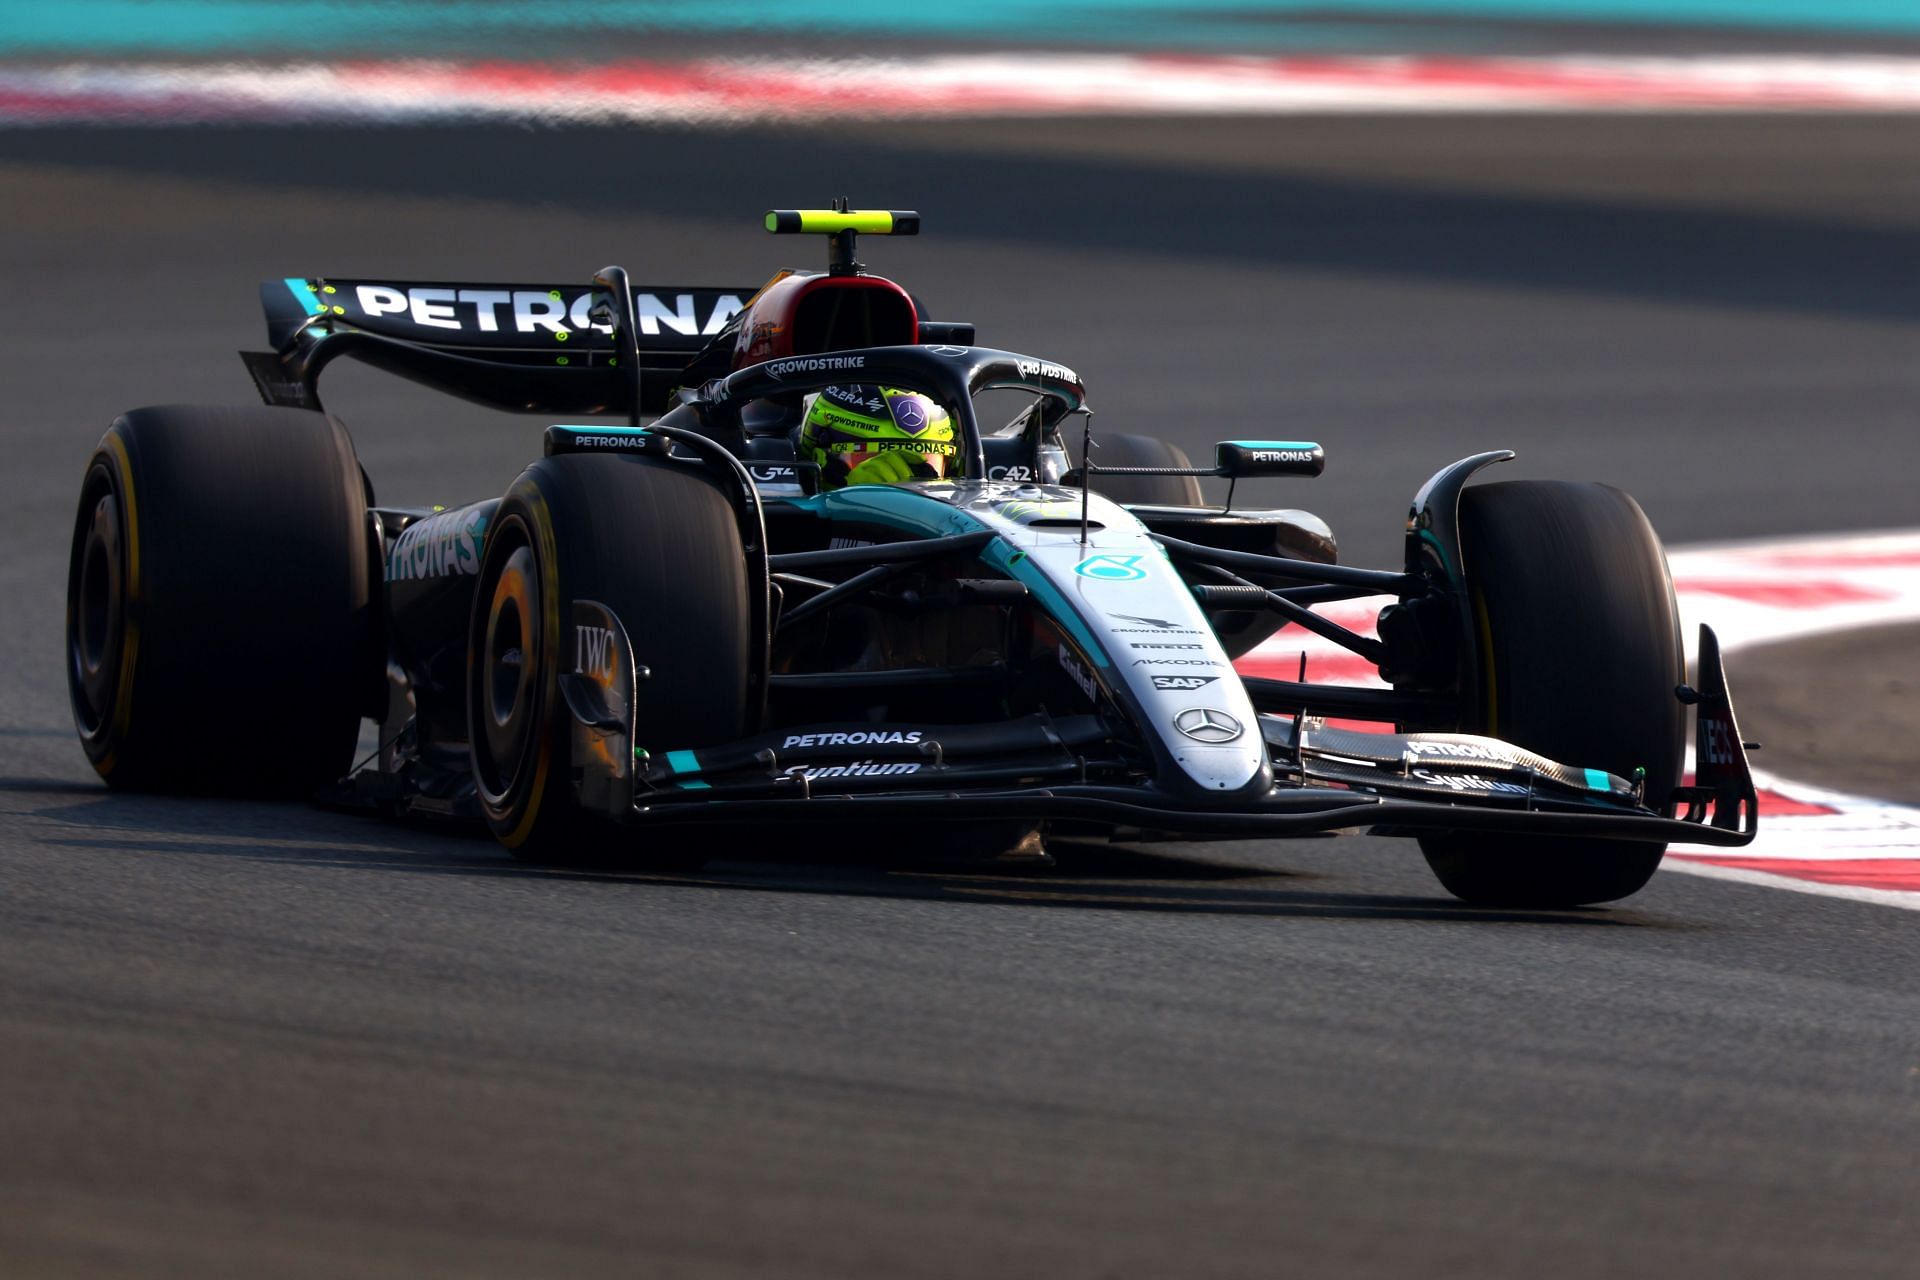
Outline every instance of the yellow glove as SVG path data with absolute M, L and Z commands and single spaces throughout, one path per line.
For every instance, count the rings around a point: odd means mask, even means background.
M 890 451 L 881 453 L 861 463 L 849 471 L 846 483 L 850 485 L 879 483 L 884 484 L 900 483 L 914 478 L 915 470 L 905 451 Z

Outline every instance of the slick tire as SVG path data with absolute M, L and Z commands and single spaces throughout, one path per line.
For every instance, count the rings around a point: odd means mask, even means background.
M 1660 541 L 1635 500 L 1617 489 L 1592 483 L 1512 482 L 1471 487 L 1463 493 L 1460 512 L 1465 573 L 1477 624 L 1482 701 L 1475 729 L 1576 767 L 1596 767 L 1626 778 L 1644 767 L 1646 804 L 1659 811 L 1681 778 L 1686 714 L 1673 689 L 1684 680 L 1685 661 L 1672 584 Z M 1642 889 L 1660 864 L 1666 846 L 1637 841 L 1448 833 L 1421 837 L 1422 851 L 1446 890 L 1469 902 L 1494 906 L 1560 908 L 1618 900 Z
M 656 869 L 685 868 L 705 860 L 694 836 L 623 828 L 580 807 L 571 779 L 571 720 L 557 683 L 572 649 L 566 630 L 574 600 L 593 600 L 611 609 L 628 633 L 635 663 L 651 673 L 635 684 L 637 746 L 654 752 L 711 746 L 746 733 L 751 615 L 745 555 L 730 499 L 695 465 L 622 454 L 561 454 L 534 462 L 510 488 L 488 528 L 468 644 L 467 693 L 472 763 L 484 820 L 496 838 L 516 856 L 534 862 L 584 864 L 622 863 Z
M 308 793 L 350 769 L 361 714 L 380 675 L 371 592 L 373 565 L 363 476 L 344 426 L 322 413 L 287 408 L 168 406 L 132 410 L 113 423 L 88 463 L 71 541 L 65 655 L 72 708 L 82 746 L 98 774 L 116 788 L 268 796 Z
M 1093 487 L 1094 491 L 1120 504 L 1195 507 L 1204 505 L 1198 478 L 1189 476 L 1151 475 L 1109 476 L 1095 475 Z M 1114 467 L 1188 467 L 1192 465 L 1187 455 L 1179 446 L 1155 437 L 1123 434 L 1096 435 L 1093 453 L 1096 465 Z

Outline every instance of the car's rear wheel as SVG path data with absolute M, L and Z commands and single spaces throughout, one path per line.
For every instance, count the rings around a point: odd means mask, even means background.
M 547 862 L 625 861 L 660 868 L 696 865 L 708 850 L 685 836 L 618 830 L 606 817 L 581 805 L 570 774 L 571 719 L 558 685 L 573 647 L 565 627 L 575 601 L 593 601 L 609 609 L 626 629 L 635 662 L 650 674 L 636 683 L 636 747 L 653 753 L 715 745 L 746 733 L 751 617 L 746 559 L 730 499 L 695 465 L 627 455 L 560 455 L 533 463 L 509 490 L 489 525 L 469 635 L 467 696 L 472 762 L 483 814 L 492 833 L 519 858 Z
M 1197 477 L 1161 475 L 1097 475 L 1092 478 L 1094 491 L 1120 504 L 1195 507 L 1204 503 Z M 1094 460 L 1096 466 L 1186 468 L 1193 466 L 1187 455 L 1179 446 L 1156 437 L 1124 434 L 1095 435 Z
M 65 659 L 73 713 L 86 756 L 104 779 L 119 787 L 242 794 L 297 794 L 338 778 L 349 769 L 361 715 L 379 678 L 370 595 L 372 571 L 363 477 L 344 427 L 324 414 L 283 408 L 170 406 L 133 410 L 113 423 L 88 464 L 71 541 Z
M 1465 576 L 1476 619 L 1481 702 L 1469 727 L 1575 767 L 1594 767 L 1626 778 L 1644 768 L 1646 804 L 1658 811 L 1681 778 L 1686 714 L 1674 691 L 1686 671 L 1672 585 L 1661 544 L 1637 503 L 1620 490 L 1592 483 L 1512 482 L 1471 487 L 1462 496 L 1460 512 Z M 1502 906 L 1563 907 L 1617 900 L 1642 889 L 1660 864 L 1665 845 L 1626 841 L 1449 832 L 1421 837 L 1421 849 L 1445 888 L 1465 901 Z

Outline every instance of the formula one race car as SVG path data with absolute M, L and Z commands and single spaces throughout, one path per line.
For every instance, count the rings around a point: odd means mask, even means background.
M 1343 567 L 1325 524 L 1302 512 L 1201 505 L 1197 477 L 1317 476 L 1325 455 L 1312 441 L 1224 441 L 1208 468 L 1148 437 L 1090 438 L 1082 380 L 1063 364 L 976 345 L 972 325 L 929 321 L 910 293 L 855 262 L 855 233 L 914 234 L 917 214 L 852 212 L 770 212 L 768 230 L 829 235 L 830 270 L 781 273 L 759 289 L 636 287 L 615 267 L 582 286 L 441 285 L 298 277 L 261 286 L 273 351 L 242 354 L 269 408 L 139 408 L 114 422 L 88 465 L 72 542 L 66 654 L 74 714 L 88 758 L 112 785 L 206 793 L 326 793 L 400 814 L 479 819 L 517 856 L 551 860 L 618 854 L 640 866 L 683 867 L 744 831 L 779 842 L 815 823 L 843 832 L 910 822 L 912 850 L 1036 858 L 1048 832 L 1149 838 L 1286 836 L 1353 828 L 1414 837 L 1446 888 L 1470 902 L 1559 906 L 1619 899 L 1646 883 L 1670 840 L 1733 847 L 1754 838 L 1758 806 L 1712 633 L 1703 627 L 1690 682 L 1661 544 L 1632 498 L 1599 484 L 1467 482 L 1504 450 L 1447 465 L 1414 497 L 1400 569 Z M 485 404 L 563 417 L 624 414 L 628 425 L 557 425 L 505 495 L 449 510 L 379 507 L 344 427 L 318 401 L 321 370 L 346 355 Z M 942 478 L 837 486 L 796 445 L 803 413 L 829 386 L 907 388 L 951 414 L 952 450 Z M 1304 628 L 1376 663 L 1388 688 L 1238 676 L 1234 660 L 1286 624 Z M 1376 638 L 1334 624 L 1313 605 L 1383 595 Z M 991 432 L 977 421 L 975 397 L 1012 392 L 1014 417 Z M 378 750 L 352 769 L 362 718 L 378 721 Z M 1695 712 L 1696 777 L 1682 785 L 1688 708 Z

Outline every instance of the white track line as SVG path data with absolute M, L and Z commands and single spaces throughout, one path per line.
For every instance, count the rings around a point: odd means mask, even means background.
M 1912 910 L 1920 910 L 1920 893 L 1904 890 L 1886 890 L 1838 884 L 1829 884 L 1793 878 L 1764 871 L 1714 865 L 1671 853 L 1661 864 L 1661 870 L 1706 878 L 1794 891 L 1801 893 Z
M 777 121 L 1061 115 L 1298 114 L 1322 112 L 1908 112 L 1920 110 L 1920 58 L 1891 56 L 1503 57 L 1364 56 L 1254 57 L 1226 55 L 973 53 L 865 59 L 723 59 L 589 63 L 387 61 L 200 64 L 96 63 L 0 68 L 0 124 L 25 125 L 82 121 L 162 125 L 198 120 L 270 119 L 386 123 L 457 119 L 563 122 L 686 122 L 722 125 Z

